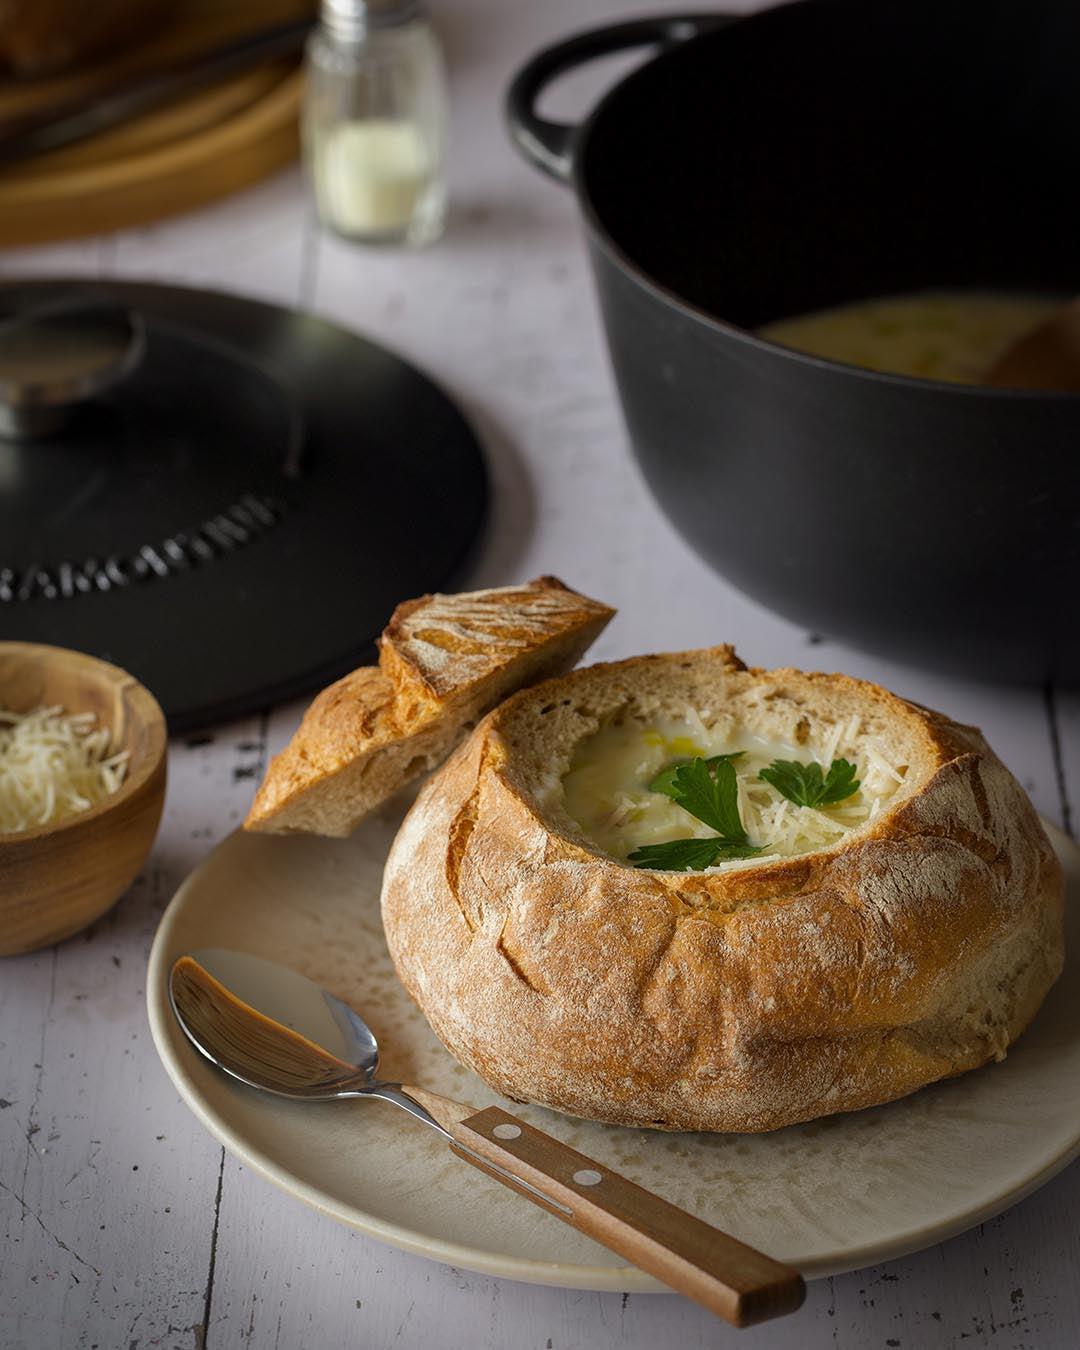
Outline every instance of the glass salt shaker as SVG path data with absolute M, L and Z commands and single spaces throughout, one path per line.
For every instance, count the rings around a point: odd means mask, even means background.
M 442 232 L 446 200 L 444 166 L 447 103 L 445 71 L 437 36 L 415 0 L 321 0 L 320 23 L 308 40 L 302 124 L 304 155 L 320 221 L 338 234 L 358 242 L 427 244 Z

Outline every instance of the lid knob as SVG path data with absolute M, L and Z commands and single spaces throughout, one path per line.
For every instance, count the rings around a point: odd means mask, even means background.
M 101 295 L 58 292 L 48 296 L 15 290 L 0 297 L 0 439 L 22 441 L 46 437 L 66 422 L 74 406 L 114 385 L 136 367 L 145 347 L 145 325 L 138 314 Z

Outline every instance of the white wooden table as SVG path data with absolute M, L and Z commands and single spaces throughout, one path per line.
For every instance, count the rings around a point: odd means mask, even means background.
M 6 1350 L 286 1347 L 590 1350 L 733 1345 L 740 1337 L 679 1297 L 599 1295 L 515 1284 L 448 1268 L 385 1248 L 308 1210 L 239 1166 L 209 1137 L 178 1098 L 151 1046 L 143 1002 L 146 955 L 161 913 L 183 876 L 243 817 L 268 755 L 284 745 L 303 709 L 295 703 L 173 744 L 165 819 L 148 867 L 116 909 L 90 931 L 50 950 L 0 963 L 0 1345 Z M 454 73 L 453 213 L 446 238 L 426 253 L 364 252 L 318 235 L 296 171 L 220 206 L 153 228 L 70 245 L 0 255 L 0 276 L 50 274 L 142 277 L 232 290 L 314 310 L 371 336 L 419 363 L 458 398 L 483 435 L 496 487 L 494 523 L 471 581 L 482 586 L 552 572 L 621 611 L 595 651 L 602 658 L 732 640 L 753 663 L 807 665 L 865 675 L 982 728 L 1047 817 L 1069 829 L 1080 806 L 1080 697 L 1052 691 L 1004 689 L 942 678 L 833 645 L 765 613 L 706 570 L 657 512 L 630 457 L 611 382 L 572 197 L 516 160 L 501 126 L 500 94 L 515 63 L 546 40 L 621 11 L 615 0 L 549 0 L 543 5 L 481 0 L 445 0 L 439 15 Z M 799 1317 L 741 1334 L 741 1344 L 787 1350 L 995 1346 L 996 1350 L 1070 1350 L 1080 1342 L 1080 1163 L 1013 1210 L 945 1245 L 876 1269 L 815 1283 Z M 580 109 L 614 63 L 565 84 L 560 103 Z

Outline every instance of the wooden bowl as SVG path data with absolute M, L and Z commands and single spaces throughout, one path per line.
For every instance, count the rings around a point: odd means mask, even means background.
M 86 811 L 34 829 L 0 835 L 0 956 L 21 953 L 60 941 L 88 925 L 106 911 L 131 884 L 149 852 L 158 827 L 165 795 L 167 734 L 164 714 L 153 696 L 128 673 L 102 660 L 67 649 L 19 642 L 0 642 L 0 707 L 23 713 L 39 706 L 61 705 L 67 713 L 90 711 L 111 730 L 114 749 L 130 751 L 127 772 L 118 791 Z

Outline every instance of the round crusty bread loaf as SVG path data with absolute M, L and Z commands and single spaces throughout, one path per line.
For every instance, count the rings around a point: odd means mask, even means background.
M 728 647 L 592 666 L 519 693 L 491 712 L 422 791 L 401 827 L 384 871 L 383 914 L 389 949 L 405 986 L 450 1052 L 508 1097 L 611 1123 L 683 1130 L 760 1131 L 885 1102 L 1002 1056 L 1032 1018 L 1064 962 L 1062 872 L 1030 802 L 978 732 L 865 683 L 839 675 L 746 669 Z M 842 718 L 904 767 L 903 781 L 878 817 L 822 851 L 719 871 L 681 873 L 635 870 L 592 845 L 565 811 L 560 786 L 576 746 L 615 718 L 683 717 L 691 707 L 708 723 L 814 751 Z

